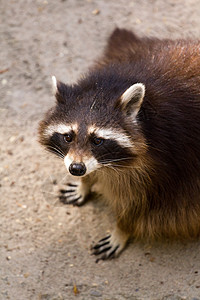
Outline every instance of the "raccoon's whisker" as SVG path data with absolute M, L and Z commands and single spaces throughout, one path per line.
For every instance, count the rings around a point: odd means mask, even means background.
M 54 147 L 49 145 L 47 147 L 53 150 L 55 150 L 59 153 L 63 155 L 62 151 L 57 147 L 55 145 Z
M 131 166 L 130 165 L 116 164 L 115 163 L 111 165 L 114 167 L 118 167 L 131 168 Z
M 54 158 L 55 157 L 59 159 L 63 160 L 64 157 L 60 154 L 59 153 L 54 151 L 55 150 L 48 148 L 50 149 L 44 149 L 49 153 L 54 154 Z M 56 157 L 55 155 L 56 153 Z
M 64 186 L 66 184 L 65 179 L 70 175 L 68 173 L 66 174 L 65 175 L 60 181 L 60 184 L 61 182 Z
M 129 159 L 132 159 L 132 157 L 128 157 L 130 158 L 123 158 L 115 159 L 109 160 L 111 159 L 104 160 L 105 162 L 108 161 L 117 161 Z
M 55 153 L 55 152 L 49 150 L 49 154 L 50 152 L 55 158 L 63 161 L 63 158 L 57 154 L 56 156 Z
M 60 153 L 63 154 L 64 157 L 64 154 L 62 150 L 57 144 L 53 143 L 53 144 L 57 150 L 59 150 Z
M 51 149 L 47 149 L 47 151 L 49 151 L 51 153 L 55 155 L 56 153 L 56 158 L 62 159 L 63 161 L 63 156 L 54 150 Z
M 114 168 L 113 166 L 109 165 L 105 166 L 111 169 L 117 173 L 119 176 L 120 174 L 119 170 Z
M 50 148 L 47 150 L 57 155 L 62 158 L 64 158 L 63 154 L 59 153 L 59 150 L 58 152 L 56 148 Z
M 63 161 L 63 157 L 62 157 L 58 155 L 56 155 L 56 159 L 57 158 Z M 55 155 L 55 152 L 50 152 L 53 154 L 54 153 Z
M 52 192 L 48 192 L 44 190 L 41 190 L 42 192 L 46 194 L 50 194 L 56 196 L 57 196 L 57 193 Z
M 111 159 L 113 160 L 109 159 L 101 161 L 101 163 L 109 163 L 121 161 L 134 159 L 132 158 L 134 157 L 124 157 L 126 158 L 115 159 Z
M 56 151 L 56 154 L 63 158 L 64 158 L 64 154 L 63 153 L 59 148 L 48 145 L 47 148 L 48 150 L 55 153 Z

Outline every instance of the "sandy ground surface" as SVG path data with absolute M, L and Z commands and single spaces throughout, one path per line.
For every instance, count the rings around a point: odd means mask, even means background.
M 64 179 L 66 173 L 64 164 L 53 156 L 47 155 L 37 142 L 37 126 L 45 111 L 55 103 L 51 91 L 51 74 L 64 82 L 73 83 L 83 73 L 103 49 L 107 37 L 116 26 L 133 29 L 140 35 L 175 38 L 180 37 L 199 37 L 200 29 L 200 0 L 134 0 L 104 0 L 100 1 L 94 0 L 26 0 L 0 0 L 1 35 L 0 39 L 0 192 L 0 299 L 32 300 L 93 299 L 116 300 L 135 299 L 175 300 L 186 299 L 195 300 L 200 299 L 200 243 L 160 243 L 154 244 L 132 243 L 117 260 L 95 263 L 95 258 L 90 255 L 90 246 L 92 242 L 104 236 L 106 230 L 113 228 L 106 207 L 97 200 L 92 201 L 80 208 L 62 205 L 57 202 L 55 190 L 57 182 Z

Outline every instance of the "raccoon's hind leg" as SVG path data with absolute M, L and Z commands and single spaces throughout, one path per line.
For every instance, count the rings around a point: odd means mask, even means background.
M 69 183 L 66 184 L 65 187 L 59 190 L 59 199 L 62 203 L 67 204 L 72 204 L 78 206 L 79 206 L 83 205 L 86 201 L 86 199 L 90 191 L 90 189 L 89 185 L 81 180 L 79 181 L 77 181 Z
M 110 235 L 108 235 L 102 239 L 94 246 L 92 246 L 92 254 L 97 256 L 98 257 L 96 261 L 97 262 L 100 260 L 102 260 L 114 258 L 118 256 L 126 246 L 127 243 L 130 236 L 130 235 L 122 231 L 117 227 L 116 228 Z

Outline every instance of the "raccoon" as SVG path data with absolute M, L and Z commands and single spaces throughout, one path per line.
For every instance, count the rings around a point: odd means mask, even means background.
M 66 185 L 66 189 L 60 191 L 60 200 L 67 204 L 82 205 L 93 190 L 103 195 L 114 214 L 116 219 L 116 225 L 114 231 L 99 241 L 93 248 L 93 254 L 97 255 L 97 259 L 106 259 L 118 256 L 125 247 L 130 238 L 139 239 L 175 238 L 184 239 L 191 239 L 198 238 L 200 234 L 200 42 L 191 40 L 161 40 L 154 38 L 140 38 L 130 31 L 116 28 L 109 38 L 103 54 L 85 75 L 74 85 L 65 84 L 52 78 L 57 102 L 54 108 L 49 111 L 39 126 L 39 141 L 50 151 L 63 158 L 67 171 L 71 176 L 71 181 Z

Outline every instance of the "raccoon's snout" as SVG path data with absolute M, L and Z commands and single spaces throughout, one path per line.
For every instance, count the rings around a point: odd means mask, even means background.
M 69 171 L 72 175 L 77 176 L 83 176 L 86 172 L 86 168 L 85 164 L 81 162 L 79 163 L 73 163 L 75 162 L 71 163 L 69 167 Z

